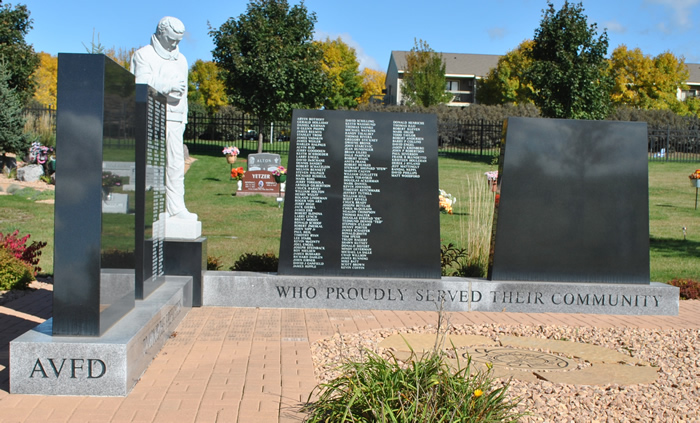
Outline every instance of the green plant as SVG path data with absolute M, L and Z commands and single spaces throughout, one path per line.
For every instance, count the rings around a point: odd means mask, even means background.
M 4 248 L 0 248 L 0 290 L 27 289 L 29 284 L 34 278 L 31 271 L 31 267 L 16 257 L 8 250 Z
M 668 282 L 670 285 L 678 287 L 680 290 L 679 294 L 681 300 L 689 300 L 700 299 L 700 282 L 692 279 L 687 279 L 677 278 Z
M 367 350 L 366 361 L 347 361 L 339 366 L 340 376 L 315 388 L 320 391 L 317 401 L 311 402 L 311 394 L 308 402 L 302 407 L 302 411 L 309 413 L 305 422 L 516 422 L 521 415 L 514 410 L 520 400 L 507 398 L 508 383 L 495 383 L 490 370 L 483 371 L 472 367 L 471 357 L 467 359 L 466 366 L 462 367 L 458 360 L 456 371 L 445 361 L 446 353 L 439 349 L 436 341 L 436 348 L 419 358 L 412 351 L 411 356 L 404 364 L 393 356 L 388 360 L 373 352 Z
M 454 265 L 459 263 L 459 261 L 466 257 L 466 249 L 456 247 L 454 244 L 450 243 L 449 244 L 441 246 L 441 271 L 443 276 L 454 276 L 455 274 L 450 272 L 450 268 Z
M 221 257 L 208 256 L 207 259 L 207 270 L 213 270 L 215 271 L 220 269 L 224 266 L 222 262 Z
M 266 253 L 246 253 L 242 254 L 230 269 L 236 271 L 272 272 L 277 272 L 279 260 L 274 253 L 268 252 Z

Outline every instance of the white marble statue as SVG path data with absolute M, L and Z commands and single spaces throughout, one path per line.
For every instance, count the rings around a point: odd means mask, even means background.
M 168 219 L 191 221 L 197 221 L 197 215 L 187 210 L 184 199 L 184 174 L 185 166 L 184 159 L 183 136 L 187 119 L 187 89 L 188 67 L 187 60 L 180 52 L 178 46 L 183 37 L 185 30 L 184 24 L 178 19 L 173 17 L 163 17 L 158 24 L 154 35 L 152 35 L 150 45 L 141 48 L 135 52 L 131 59 L 131 71 L 135 75 L 136 83 L 146 83 L 167 97 L 167 138 L 166 142 L 167 154 L 166 183 L 166 212 Z

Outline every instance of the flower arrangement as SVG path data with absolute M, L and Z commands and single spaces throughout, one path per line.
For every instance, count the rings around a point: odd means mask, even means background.
M 107 171 L 106 171 L 102 173 L 102 187 L 108 189 L 112 187 L 119 186 L 120 186 L 122 181 L 120 176 L 112 174 L 111 172 Z
M 498 175 L 498 171 L 496 170 L 494 171 L 489 171 L 484 173 L 484 174 L 487 178 L 487 183 L 493 193 L 497 191 Z
M 40 142 L 32 142 L 29 152 L 29 162 L 32 163 L 43 164 L 47 162 L 54 151 L 52 147 L 43 146 Z
M 237 147 L 233 146 L 226 146 L 222 151 L 222 153 L 226 156 L 235 156 L 239 155 L 240 151 Z
M 457 200 L 454 196 L 441 189 L 439 191 L 439 206 L 441 212 L 449 214 L 453 214 L 453 207 Z
M 689 175 L 689 179 L 694 180 L 700 179 L 700 169 L 697 169 L 695 172 Z
M 231 171 L 231 179 L 234 180 L 240 180 L 244 177 L 245 171 L 242 166 L 237 168 L 232 168 Z
M 272 173 L 273 176 L 278 177 L 282 175 L 286 175 L 287 173 L 287 169 L 283 166 L 278 166 Z

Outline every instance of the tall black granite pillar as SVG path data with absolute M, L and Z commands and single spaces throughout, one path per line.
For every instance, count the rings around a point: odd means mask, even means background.
M 134 307 L 133 269 L 134 239 L 134 211 L 129 204 L 135 194 L 126 187 L 133 184 L 128 174 L 134 165 L 134 139 L 133 122 L 135 81 L 132 74 L 104 55 L 61 53 L 58 62 L 57 129 L 57 149 L 62 157 L 57 161 L 56 182 L 53 326 L 54 335 L 99 336 Z M 108 210 L 115 196 L 120 199 L 118 211 Z M 106 162 L 116 164 L 121 171 L 106 171 Z M 103 256 L 111 261 L 109 270 L 102 270 Z

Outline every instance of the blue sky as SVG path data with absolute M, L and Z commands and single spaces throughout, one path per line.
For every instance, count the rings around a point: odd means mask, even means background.
M 361 66 L 386 71 L 391 50 L 410 50 L 414 45 L 414 38 L 424 39 L 436 51 L 454 53 L 502 54 L 514 48 L 522 41 L 532 37 L 541 20 L 543 10 L 547 5 L 546 0 L 492 0 L 486 1 L 444 0 L 358 0 L 341 2 L 336 0 L 305 0 L 306 7 L 317 14 L 316 39 L 341 37 L 356 50 Z M 104 46 L 127 49 L 147 44 L 159 19 L 166 15 L 175 16 L 184 22 L 188 32 L 179 46 L 191 65 L 197 59 L 212 60 L 213 43 L 209 34 L 209 25 L 216 28 L 230 18 L 235 18 L 246 12 L 247 0 L 164 0 L 156 2 L 147 0 L 24 0 L 34 21 L 26 40 L 37 50 L 55 55 L 60 52 L 85 52 L 84 44 L 89 46 L 94 32 Z M 599 33 L 606 27 L 610 42 L 609 53 L 621 43 L 633 48 L 638 47 L 646 54 L 654 56 L 668 50 L 690 63 L 700 63 L 700 0 L 582 0 L 589 23 L 598 23 Z M 558 10 L 565 0 L 554 0 L 554 5 Z M 298 0 L 290 0 L 290 4 L 297 4 Z

